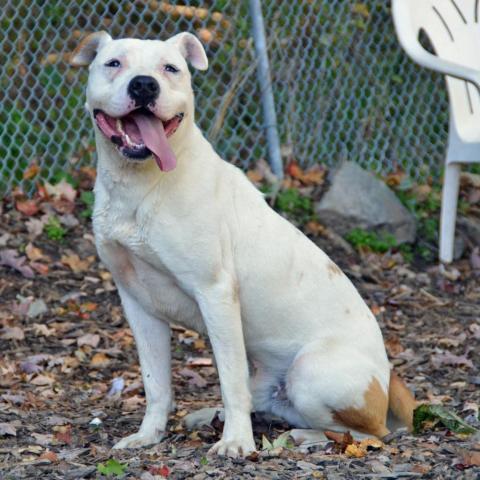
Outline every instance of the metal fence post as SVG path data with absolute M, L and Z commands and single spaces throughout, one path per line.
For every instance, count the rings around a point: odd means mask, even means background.
M 257 58 L 257 74 L 261 92 L 262 106 L 264 118 L 264 127 L 266 131 L 269 159 L 270 164 L 273 172 L 278 178 L 283 179 L 283 168 L 277 126 L 277 120 L 271 82 L 269 63 L 264 25 L 261 4 L 261 0 L 250 0 L 250 13 L 252 21 L 252 30 Z

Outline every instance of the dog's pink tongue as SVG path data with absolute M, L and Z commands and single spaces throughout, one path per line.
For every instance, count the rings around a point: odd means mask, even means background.
M 173 170 L 176 166 L 176 158 L 168 143 L 162 121 L 154 116 L 148 116 L 140 114 L 134 114 L 133 118 L 139 130 L 143 140 L 148 149 L 152 152 L 159 167 L 163 171 L 168 171 Z

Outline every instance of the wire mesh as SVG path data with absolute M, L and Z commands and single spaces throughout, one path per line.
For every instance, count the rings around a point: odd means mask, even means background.
M 170 2 L 165 1 L 71 0 L 45 2 L 41 0 L 0 0 L 2 32 L 0 56 L 0 189 L 4 190 L 25 183 L 21 176 L 29 164 L 38 164 L 43 180 L 54 181 L 80 165 L 93 164 L 95 155 L 91 123 L 83 106 L 87 72 L 70 68 L 67 63 L 68 54 L 88 32 L 105 29 L 115 38 L 127 36 L 164 39 L 180 31 L 195 32 L 205 46 L 210 62 L 210 71 L 193 73 L 199 125 L 225 159 L 247 169 L 253 162 L 266 157 L 266 146 L 248 4 L 246 0 L 225 0 Z M 294 160 L 304 167 L 320 162 L 332 165 L 344 159 L 353 160 L 370 169 L 384 173 L 400 167 L 416 178 L 438 175 L 442 167 L 448 127 L 448 106 L 443 78 L 417 67 L 401 51 L 394 32 L 388 2 L 377 0 L 354 2 L 343 0 L 263 0 L 263 8 L 283 162 Z

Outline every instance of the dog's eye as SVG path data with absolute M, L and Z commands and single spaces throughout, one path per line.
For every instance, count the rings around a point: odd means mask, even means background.
M 165 71 L 172 73 L 178 73 L 179 71 L 179 69 L 173 65 L 172 64 L 168 64 L 166 65 L 165 66 Z
M 106 63 L 105 62 L 105 66 L 108 67 L 117 68 L 121 66 L 120 61 L 116 59 L 113 59 Z

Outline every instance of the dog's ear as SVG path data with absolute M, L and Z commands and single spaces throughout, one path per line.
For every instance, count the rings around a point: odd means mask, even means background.
M 98 52 L 104 45 L 112 40 L 112 39 L 108 33 L 104 31 L 100 31 L 91 34 L 84 38 L 71 54 L 69 60 L 70 65 L 77 67 L 87 66 L 92 62 Z
M 183 32 L 170 38 L 167 42 L 176 45 L 186 60 L 195 68 L 199 70 L 206 70 L 208 67 L 208 59 L 201 43 L 196 36 L 187 32 Z

